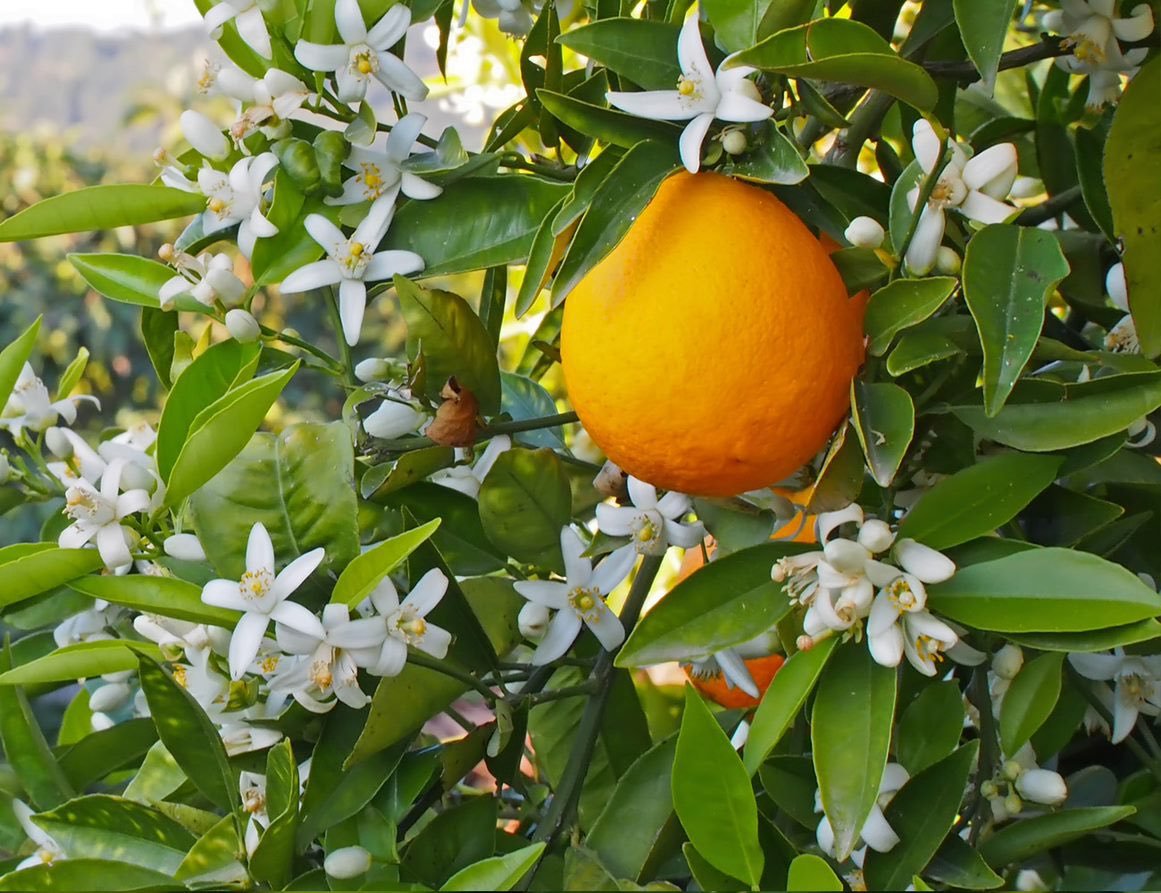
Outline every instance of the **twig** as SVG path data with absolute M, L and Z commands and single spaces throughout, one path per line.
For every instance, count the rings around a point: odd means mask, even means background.
M 1068 188 L 1052 196 L 1042 203 L 1024 210 L 1015 220 L 1016 224 L 1027 226 L 1034 226 L 1056 217 L 1082 197 L 1081 186 L 1077 185 Z
M 496 435 L 517 433 L 554 427 L 579 421 L 576 412 L 567 412 L 550 416 L 496 423 L 480 428 L 475 437 L 476 442 Z M 379 446 L 381 452 L 405 452 L 432 446 L 434 442 L 425 436 L 405 439 L 382 441 Z
M 1007 52 L 1000 56 L 998 70 L 1005 70 L 1023 66 L 1042 60 L 1071 54 L 1071 46 L 1066 45 L 1066 37 L 1047 37 L 1040 43 Z M 964 83 L 970 83 L 981 79 L 981 75 L 972 62 L 931 61 L 921 63 L 923 68 L 934 77 L 952 79 Z

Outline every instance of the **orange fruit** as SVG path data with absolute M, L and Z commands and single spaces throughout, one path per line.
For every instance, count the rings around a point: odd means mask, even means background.
M 726 496 L 770 485 L 787 476 L 820 451 L 848 410 L 850 383 L 864 358 L 860 302 L 849 301 L 844 284 L 822 245 L 804 224 L 771 193 L 718 174 L 681 172 L 667 179 L 618 246 L 580 281 L 566 301 L 561 342 L 563 373 L 571 402 L 592 439 L 625 471 L 656 486 L 698 495 Z
M 687 665 L 686 670 L 687 676 L 698 691 L 721 706 L 730 709 L 748 709 L 756 707 L 760 703 L 760 698 L 756 699 L 736 687 L 731 688 L 727 683 L 724 675 L 719 669 L 714 675 L 706 677 L 695 674 Z M 784 655 L 772 654 L 762 657 L 748 659 L 744 662 L 751 675 L 760 694 L 764 694 L 785 661 Z

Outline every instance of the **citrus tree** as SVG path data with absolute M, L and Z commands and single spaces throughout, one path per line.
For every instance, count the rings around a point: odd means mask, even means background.
M 42 502 L 55 510 L 35 541 L 0 548 L 0 618 L 8 631 L 0 661 L 0 890 L 345 889 L 1142 889 L 1161 865 L 1161 753 L 1152 719 L 1161 711 L 1159 495 L 1152 414 L 1161 404 L 1159 68 L 1153 7 L 1104 1 L 719 0 L 569 5 L 474 1 L 471 24 L 512 34 L 520 98 L 496 117 L 479 152 L 407 108 L 430 90 L 402 59 L 410 25 L 425 22 L 441 69 L 460 49 L 452 0 L 196 0 L 224 59 L 205 68 L 201 88 L 234 100 L 229 121 L 192 108 L 180 115 L 186 150 L 158 156 L 157 182 L 67 190 L 0 220 L 0 240 L 15 242 L 174 220 L 188 224 L 155 258 L 97 250 L 67 257 L 95 293 L 140 309 L 140 335 L 165 395 L 158 415 L 132 423 L 81 391 L 83 355 L 46 386 L 38 320 L 0 353 L 0 507 Z M 301 332 L 268 312 L 278 293 L 298 294 L 330 315 L 329 332 Z M 405 345 L 363 337 L 368 303 L 405 328 Z M 56 732 L 38 722 L 32 699 L 62 689 L 70 697 Z M 386 87 L 390 114 L 367 100 Z

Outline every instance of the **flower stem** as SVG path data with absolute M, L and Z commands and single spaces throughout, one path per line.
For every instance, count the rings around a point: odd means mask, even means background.
M 338 360 L 319 348 L 295 336 L 289 334 L 284 331 L 278 331 L 263 325 L 259 328 L 263 335 L 269 338 L 278 340 L 296 347 L 316 357 L 322 361 L 336 372 L 341 371 L 342 367 Z
M 415 650 L 409 650 L 407 661 L 413 665 L 429 669 L 455 679 L 473 689 L 485 699 L 490 706 L 496 702 L 496 694 L 484 684 L 468 672 L 448 661 L 439 659 Z
M 495 423 L 479 429 L 475 438 L 477 442 L 497 435 L 524 432 L 574 423 L 579 420 L 576 412 L 567 412 L 550 416 Z M 386 452 L 407 452 L 432 446 L 434 442 L 425 436 L 404 439 L 380 441 L 379 450 Z
M 968 697 L 977 709 L 979 715 L 980 747 L 978 767 L 975 790 L 976 800 L 976 814 L 979 821 L 972 822 L 969 843 L 975 844 L 990 810 L 990 805 L 982 793 L 982 784 L 993 777 L 999 764 L 998 740 L 992 701 L 987 678 L 987 671 L 985 667 L 975 669 L 969 686 Z

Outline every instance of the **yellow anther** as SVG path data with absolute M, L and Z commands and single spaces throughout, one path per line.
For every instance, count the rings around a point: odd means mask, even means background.
M 426 622 L 423 618 L 415 617 L 410 619 L 402 621 L 399 626 L 400 630 L 409 636 L 417 638 L 421 638 L 426 634 L 427 626 Z
M 216 215 L 222 213 L 227 207 L 226 203 L 221 199 L 216 197 L 209 200 L 207 208 Z
M 167 263 L 171 261 L 175 254 L 175 250 L 173 244 L 166 242 L 158 250 L 158 256 L 162 261 Z
M 177 665 L 173 667 L 172 673 L 174 680 L 180 687 L 185 688 L 187 687 L 187 671 L 185 666 L 181 665 Z
M 356 66 L 359 72 L 364 75 L 371 74 L 374 69 L 372 63 L 368 57 L 364 55 L 359 57 Z
M 697 92 L 697 84 L 692 80 L 682 75 L 678 80 L 677 85 L 677 90 L 680 95 L 686 97 L 691 97 Z
M 366 246 L 359 242 L 352 242 L 350 246 L 350 253 L 353 258 L 358 258 L 362 256 L 366 250 Z

